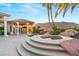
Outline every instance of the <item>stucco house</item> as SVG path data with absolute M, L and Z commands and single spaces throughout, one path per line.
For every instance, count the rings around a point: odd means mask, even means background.
M 0 27 L 1 25 L 4 26 L 4 34 L 6 37 L 8 32 L 11 34 L 30 34 L 32 31 L 33 26 L 34 22 L 24 19 L 21 19 L 9 20 L 10 15 L 4 13 L 0 13 Z

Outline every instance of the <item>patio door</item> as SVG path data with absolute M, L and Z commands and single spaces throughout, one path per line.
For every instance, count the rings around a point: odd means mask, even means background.
M 20 30 L 20 34 L 27 34 L 27 28 L 25 27 L 21 27 Z

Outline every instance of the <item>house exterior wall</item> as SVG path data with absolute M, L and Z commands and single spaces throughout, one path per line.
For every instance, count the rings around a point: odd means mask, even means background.
M 26 32 L 23 34 L 32 34 L 33 28 L 33 24 L 27 23 L 29 24 L 25 24 L 21 25 L 19 22 L 19 33 L 22 34 L 22 32 Z M 13 34 L 16 34 L 17 32 L 17 25 L 15 24 L 8 24 L 8 31 Z

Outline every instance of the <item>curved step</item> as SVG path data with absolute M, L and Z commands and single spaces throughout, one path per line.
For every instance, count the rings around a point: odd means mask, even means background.
M 18 54 L 21 56 L 36 56 L 36 55 L 29 52 L 24 49 L 21 44 L 19 45 L 18 45 L 16 49 L 17 49 Z
M 40 37 L 45 35 L 35 35 L 37 36 L 33 36 L 32 35 L 31 40 L 42 44 L 48 44 L 53 45 L 51 44 L 56 45 L 60 45 L 61 42 L 65 40 L 69 40 L 73 39 L 73 38 L 62 36 L 61 35 L 62 39 L 59 39 L 55 40 L 54 38 L 54 40 L 50 38 L 42 38 Z
M 52 45 L 54 44 L 50 45 L 42 44 L 35 42 L 31 40 L 27 40 L 26 42 L 30 45 L 34 47 L 40 48 L 43 49 L 53 50 L 60 51 L 65 51 L 63 48 L 58 45 L 59 46 L 55 45 Z
M 51 40 L 50 38 L 44 39 L 39 37 L 41 36 L 34 36 L 30 38 L 32 41 L 43 44 L 46 44 L 53 45 L 51 44 L 55 45 L 59 45 L 61 41 L 62 40 Z
M 22 43 L 22 45 L 26 50 L 27 52 L 27 50 L 35 54 L 47 56 L 68 56 L 69 54 L 65 52 L 55 51 L 48 50 L 37 48 L 33 47 L 29 45 L 25 42 L 26 43 Z

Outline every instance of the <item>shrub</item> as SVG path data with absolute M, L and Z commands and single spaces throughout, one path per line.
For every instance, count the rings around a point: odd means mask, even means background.
M 4 28 L 5 27 L 0 27 L 0 30 L 3 30 Z
M 31 35 L 27 35 L 30 37 L 34 36 L 33 35 L 32 33 Z
M 42 36 L 42 38 L 46 38 L 57 39 L 62 39 L 62 37 L 58 35 L 50 35 L 52 36 L 48 35 L 50 36 Z
M 4 27 L 0 27 L 0 35 L 4 35 Z M 9 32 L 6 34 L 11 34 Z
M 51 35 L 56 35 L 60 34 L 60 33 L 65 31 L 67 29 L 59 28 L 54 28 L 53 31 L 50 32 Z
M 33 27 L 33 29 L 32 34 L 36 34 L 38 32 L 36 28 L 37 27 Z
M 37 27 L 33 27 L 33 31 L 32 34 L 37 35 L 35 34 L 40 34 L 42 30 L 43 32 L 44 30 L 40 28 L 40 26 Z
M 73 27 L 75 28 L 71 28 L 79 32 L 79 28 Z
M 0 34 L 3 35 L 4 33 L 4 27 L 0 27 Z

